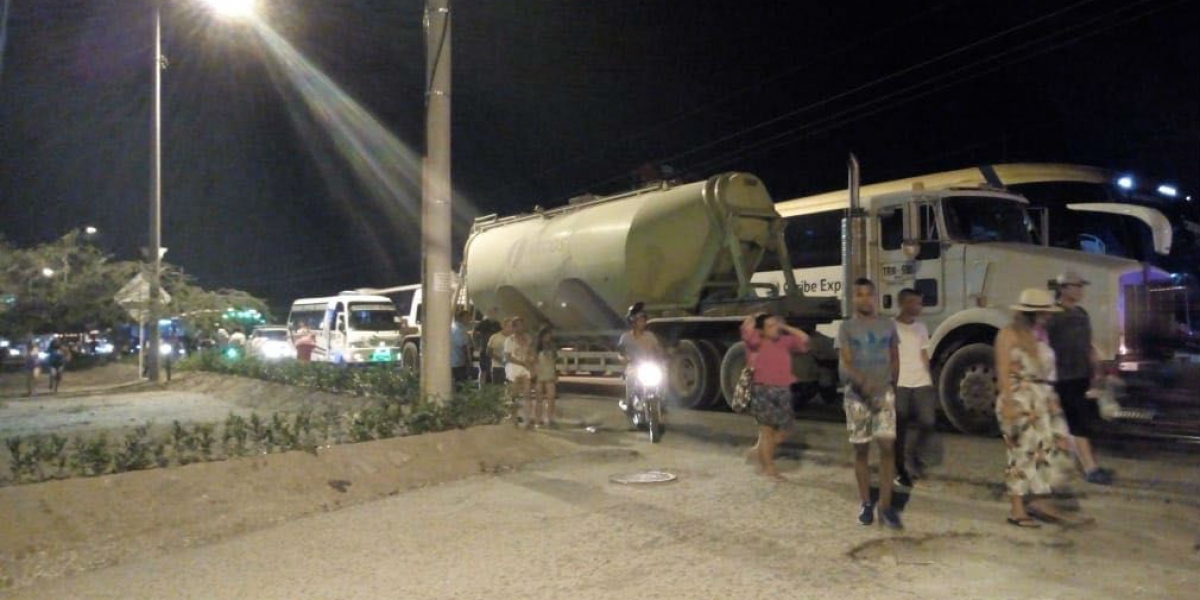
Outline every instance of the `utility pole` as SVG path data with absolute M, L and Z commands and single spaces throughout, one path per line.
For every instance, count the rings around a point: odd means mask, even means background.
M 426 121 L 426 153 L 423 168 L 422 221 L 422 287 L 423 301 L 422 344 L 420 364 L 420 383 L 422 398 L 438 403 L 448 401 L 453 393 L 450 364 L 450 337 L 453 277 L 451 269 L 451 154 L 450 150 L 451 92 L 451 30 L 449 0 L 427 0 L 424 22 L 427 50 Z
M 161 281 L 161 84 L 161 73 L 164 65 L 161 48 L 161 28 L 160 1 L 155 1 L 154 6 L 154 54 L 153 58 L 154 86 L 152 128 L 152 163 L 150 217 L 150 245 L 147 258 L 150 263 L 150 273 L 148 307 L 148 340 L 142 340 L 142 347 L 146 354 L 148 380 L 158 382 L 159 351 L 159 301 Z

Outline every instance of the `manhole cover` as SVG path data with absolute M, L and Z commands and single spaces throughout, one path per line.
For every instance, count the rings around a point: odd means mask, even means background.
M 671 482 L 677 479 L 676 475 L 668 472 L 656 470 L 646 470 L 627 474 L 614 475 L 609 478 L 612 483 L 623 484 L 651 484 Z

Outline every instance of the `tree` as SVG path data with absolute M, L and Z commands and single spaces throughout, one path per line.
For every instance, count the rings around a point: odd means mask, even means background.
M 0 239 L 0 334 L 10 337 L 44 333 L 105 329 L 132 321 L 124 309 L 115 302 L 113 295 L 144 267 L 140 262 L 116 261 L 86 240 L 81 231 L 72 231 L 56 241 L 29 248 L 14 248 Z M 185 315 L 184 320 L 204 331 L 205 323 L 229 308 L 258 310 L 266 314 L 266 303 L 248 293 L 235 290 L 206 291 L 179 267 L 163 263 L 163 286 L 172 296 L 172 302 L 162 310 L 162 316 Z

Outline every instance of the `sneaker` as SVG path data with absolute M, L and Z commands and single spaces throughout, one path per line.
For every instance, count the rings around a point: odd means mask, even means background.
M 623 412 L 629 412 L 629 404 L 623 399 L 618 401 L 618 405 L 619 409 Z
M 894 484 L 898 487 L 909 488 L 913 488 L 913 481 L 907 473 L 901 473 L 894 478 Z
M 1087 482 L 1099 485 L 1110 485 L 1112 482 L 1111 472 L 1107 470 L 1097 468 L 1085 474 L 1084 478 Z
M 881 523 L 891 529 L 898 530 L 904 529 L 899 514 L 891 507 L 879 510 L 879 515 Z
M 875 506 L 873 502 L 862 503 L 858 520 L 860 525 L 867 526 L 873 524 L 874 520 Z

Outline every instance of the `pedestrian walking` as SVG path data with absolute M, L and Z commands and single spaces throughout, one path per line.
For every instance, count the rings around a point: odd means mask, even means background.
M 747 351 L 747 365 L 753 370 L 750 409 L 759 426 L 757 442 L 749 453 L 750 459 L 755 461 L 765 476 L 777 482 L 787 481 L 778 471 L 774 461 L 776 448 L 784 441 L 794 425 L 794 419 L 790 387 L 796 380 L 792 370 L 792 355 L 809 351 L 809 337 L 802 331 L 788 325 L 781 317 L 764 313 L 748 316 L 741 325 L 741 337 Z
M 452 379 L 456 387 L 471 380 L 470 372 L 472 353 L 470 336 L 468 330 L 471 312 L 463 307 L 455 312 L 454 319 L 451 325 L 450 342 L 450 363 Z
M 1090 440 L 1094 424 L 1100 421 L 1099 407 L 1096 399 L 1087 397 L 1087 393 L 1098 381 L 1099 374 L 1097 353 L 1092 343 L 1092 335 L 1089 314 L 1079 305 L 1083 298 L 1084 289 L 1089 283 L 1072 270 L 1059 275 L 1056 280 L 1059 311 L 1050 318 L 1046 328 L 1050 345 L 1055 352 L 1057 378 L 1054 385 L 1073 439 L 1075 455 L 1083 471 L 1085 480 L 1095 484 L 1106 485 L 1112 483 L 1111 471 L 1098 467 Z
M 535 356 L 534 383 L 535 404 L 540 416 L 535 416 L 535 422 L 539 422 L 546 427 L 553 427 L 556 423 L 556 416 L 557 350 L 554 343 L 552 330 L 550 326 L 544 326 L 538 332 L 533 348 Z
M 68 357 L 67 351 L 62 343 L 56 338 L 50 342 L 47 352 L 46 365 L 50 391 L 56 393 L 60 386 Z
M 929 366 L 929 335 L 925 324 L 919 320 L 923 306 L 923 294 L 915 289 L 907 288 L 897 293 L 900 312 L 895 319 L 899 365 L 895 393 L 896 417 L 895 465 L 896 474 L 895 485 L 911 488 L 914 479 L 922 477 L 929 460 L 935 425 L 935 407 L 936 397 Z M 911 424 L 913 437 L 908 436 L 911 420 L 916 420 Z
M 490 377 L 491 384 L 506 385 L 504 350 L 504 343 L 512 333 L 511 318 L 506 318 L 501 321 L 501 330 L 491 335 L 488 339 L 485 346 L 485 354 L 489 357 L 491 370 Z
M 878 515 L 883 524 L 894 529 L 903 529 L 900 517 L 892 506 L 893 481 L 895 464 L 894 445 L 896 433 L 895 395 L 892 386 L 898 374 L 898 345 L 895 321 L 876 316 L 876 287 L 870 279 L 859 278 L 852 288 L 854 315 L 841 323 L 836 343 L 839 353 L 839 371 L 845 385 L 844 406 L 850 442 L 855 450 L 855 475 L 861 503 L 858 519 L 861 525 L 871 525 L 875 520 L 876 504 L 871 498 L 869 456 L 872 440 L 879 448 L 879 482 Z
M 29 397 L 33 396 L 34 387 L 37 379 L 40 373 L 40 351 L 36 341 L 30 340 L 25 351 L 23 368 L 25 373 L 26 392 L 24 396 Z
M 1034 528 L 1040 526 L 1034 518 L 1067 524 L 1082 524 L 1091 520 L 1067 516 L 1048 501 L 1054 482 L 1059 481 L 1070 460 L 1070 436 L 1060 403 L 1051 381 L 1055 363 L 1054 351 L 1049 344 L 1039 338 L 1039 331 L 1053 313 L 1062 311 L 1047 291 L 1029 287 L 1020 294 L 1019 303 L 1010 307 L 1015 313 L 1012 322 L 998 333 L 995 343 L 998 390 L 996 413 L 1006 447 L 1007 457 L 1005 480 L 1011 503 L 1008 523 L 1019 527 Z
M 509 383 L 512 399 L 514 403 L 514 424 L 517 424 L 515 412 L 524 400 L 525 414 L 525 426 L 531 430 L 534 426 L 534 410 L 532 392 L 532 372 L 534 368 L 534 358 L 532 350 L 532 341 L 526 332 L 523 319 L 515 316 L 511 321 L 512 333 L 504 342 L 504 350 L 506 378 Z
M 481 320 L 474 329 L 473 333 L 472 348 L 480 348 L 479 360 L 478 381 L 480 386 L 492 383 L 493 356 L 488 345 L 492 336 L 502 330 L 502 326 L 494 319 L 489 317 Z

